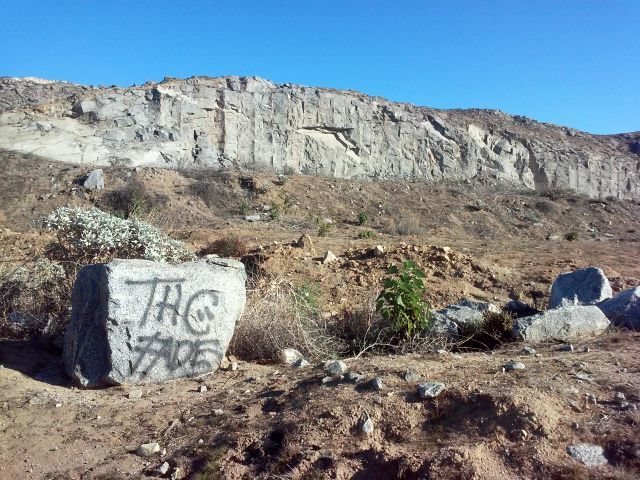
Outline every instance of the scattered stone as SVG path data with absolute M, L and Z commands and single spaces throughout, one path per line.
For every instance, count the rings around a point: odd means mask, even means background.
M 619 404 L 625 402 L 626 400 L 626 398 L 623 392 L 619 392 L 619 391 L 614 393 L 614 401 Z
M 384 385 L 383 381 L 381 377 L 376 377 L 371 380 L 369 384 L 372 389 L 378 391 L 380 391 L 384 389 Z
M 170 480 L 178 480 L 182 479 L 183 476 L 182 471 L 180 467 L 176 467 L 174 471 L 172 472 L 170 476 Z
M 230 365 L 230 361 L 229 361 L 228 357 L 224 356 L 221 360 L 219 366 L 220 369 L 224 370 L 228 370 Z
M 214 371 L 219 365 L 233 334 L 236 322 L 244 308 L 246 298 L 244 265 L 238 261 L 226 259 L 185 263 L 178 265 L 136 259 L 132 260 L 115 260 L 107 264 L 97 264 L 84 267 L 79 271 L 73 290 L 71 319 L 65 336 L 64 357 L 66 372 L 83 387 L 159 382 L 176 378 L 193 377 Z
M 302 358 L 298 360 L 292 365 L 295 368 L 303 368 L 308 367 L 312 364 L 303 358 Z
M 138 456 L 145 457 L 149 457 L 161 451 L 159 443 L 153 442 L 150 443 L 142 444 L 137 448 L 136 453 Z
M 354 372 L 348 372 L 345 376 L 346 380 L 352 383 L 357 383 L 361 381 L 364 377 L 364 376 L 358 373 Z
M 597 306 L 570 306 L 556 308 L 533 316 L 521 318 L 514 320 L 512 333 L 515 338 L 530 342 L 541 342 L 554 340 L 567 341 L 581 336 L 601 334 L 609 327 L 610 322 Z
M 166 475 L 168 472 L 170 468 L 170 464 L 168 462 L 164 462 L 158 469 L 157 471 L 162 475 Z
M 216 416 L 222 416 L 224 414 L 224 410 L 222 409 L 214 409 L 212 412 L 213 415 Z
M 325 253 L 322 260 L 322 264 L 324 265 L 328 264 L 337 260 L 337 257 L 329 250 L 325 252 Z
M 339 360 L 335 360 L 331 361 L 327 361 L 324 366 L 324 371 L 328 374 L 334 377 L 338 376 L 343 375 L 348 371 L 348 367 L 343 361 Z
M 335 381 L 336 377 L 330 376 L 326 376 L 321 379 L 321 383 L 322 385 L 326 385 L 334 381 Z
M 588 404 L 598 405 L 597 404 L 597 399 L 595 395 L 591 394 L 585 394 L 586 402 Z
M 593 305 L 608 299 L 612 297 L 612 290 L 608 280 L 601 268 L 590 267 L 571 272 L 563 273 L 556 278 L 552 286 L 549 304 L 549 309 L 560 307 L 576 305 Z
M 608 463 L 607 459 L 604 456 L 604 451 L 602 447 L 591 444 L 581 443 L 567 447 L 567 452 L 571 457 L 589 467 L 604 465 Z
M 574 347 L 573 345 L 569 343 L 570 344 L 566 344 L 560 345 L 557 349 L 557 351 L 564 352 L 572 352 L 574 351 Z
M 385 252 L 383 247 L 381 246 L 383 245 L 376 245 L 372 250 L 372 255 L 375 257 L 381 257 L 383 256 Z
M 533 348 L 528 346 L 524 346 L 521 352 L 524 354 L 529 355 L 536 355 L 537 351 Z
M 104 173 L 102 169 L 97 169 L 90 172 L 85 179 L 83 183 L 83 187 L 90 190 L 95 190 L 99 191 L 104 189 Z
M 524 370 L 526 367 L 523 363 L 514 361 L 509 361 L 503 367 L 505 371 L 522 370 Z
M 236 362 L 231 362 L 228 368 L 228 371 L 237 371 L 239 367 L 239 364 Z
M 131 399 L 138 399 L 142 398 L 143 394 L 142 390 L 138 389 L 136 389 L 128 392 L 128 398 Z
M 446 388 L 445 384 L 439 382 L 433 381 L 429 381 L 417 385 L 417 390 L 418 396 L 422 399 L 435 398 L 441 394 Z
M 258 213 L 254 214 L 248 215 L 244 217 L 245 221 L 252 222 L 256 222 L 268 220 L 271 216 L 268 214 L 261 213 Z
M 308 234 L 303 234 L 298 240 L 295 244 L 296 247 L 302 249 L 306 252 L 308 252 L 312 255 L 316 256 L 316 251 L 313 242 L 311 238 Z
M 367 418 L 367 420 L 362 423 L 361 428 L 361 432 L 365 435 L 371 435 L 374 431 L 375 427 L 373 422 L 371 418 Z
M 204 393 L 208 391 L 208 389 L 206 385 L 199 385 L 198 390 L 199 393 Z
M 415 382 L 419 382 L 421 380 L 421 376 L 416 372 L 413 370 L 409 370 L 409 369 L 405 371 L 403 375 L 403 379 L 407 382 L 411 383 Z
M 293 365 L 305 357 L 297 350 L 293 348 L 283 348 L 278 353 L 278 357 L 281 363 L 288 365 Z
M 598 306 L 612 323 L 616 326 L 636 330 L 640 330 L 640 286 L 634 288 L 628 289 L 621 292 L 612 298 L 601 302 Z

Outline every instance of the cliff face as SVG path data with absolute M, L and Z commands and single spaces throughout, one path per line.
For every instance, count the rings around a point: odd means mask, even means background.
M 172 168 L 218 168 L 235 167 L 280 171 L 291 169 L 303 173 L 346 178 L 448 180 L 474 180 L 506 182 L 520 188 L 566 188 L 593 197 L 640 198 L 640 134 L 597 136 L 494 111 L 478 110 L 437 110 L 396 103 L 354 92 L 278 84 L 256 78 L 223 77 L 165 81 L 132 88 L 97 88 L 33 79 L 0 79 L 0 148 L 63 161 L 90 164 L 154 165 Z

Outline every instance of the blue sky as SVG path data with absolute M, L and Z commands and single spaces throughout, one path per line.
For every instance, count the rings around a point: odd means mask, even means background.
M 332 1 L 288 1 L 88 0 L 0 0 L 0 76 L 34 76 L 97 85 L 132 85 L 169 76 L 184 77 L 195 75 L 256 75 L 278 82 L 351 89 L 400 101 L 440 108 L 494 108 L 595 133 L 614 133 L 640 130 L 640 0 L 572 0 Z

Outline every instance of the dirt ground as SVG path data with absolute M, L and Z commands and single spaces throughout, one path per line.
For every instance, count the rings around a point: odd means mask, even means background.
M 380 391 L 349 382 L 321 385 L 322 371 L 313 367 L 297 370 L 278 365 L 241 362 L 237 371 L 221 371 L 202 378 L 141 387 L 128 386 L 91 390 L 74 389 L 63 374 L 60 351 L 36 341 L 0 340 L 0 479 L 81 478 L 338 478 L 459 478 L 492 479 L 539 478 L 640 478 L 639 410 L 622 410 L 614 400 L 614 392 L 622 392 L 630 403 L 640 404 L 640 333 L 614 331 L 575 343 L 573 352 L 560 352 L 554 344 L 536 346 L 539 356 L 524 355 L 521 344 L 507 344 L 495 351 L 397 356 L 370 356 L 347 360 L 349 367 L 369 379 L 381 377 L 385 387 Z M 134 195 L 145 219 L 197 250 L 218 239 L 238 236 L 247 246 L 244 258 L 252 273 L 252 296 L 282 278 L 295 284 L 318 285 L 322 314 L 333 315 L 368 305 L 376 295 L 387 266 L 413 258 L 426 273 L 427 297 L 436 308 L 466 297 L 502 303 L 513 297 L 543 307 L 552 281 L 559 272 L 591 265 L 603 267 L 615 292 L 640 283 L 640 201 L 592 200 L 560 192 L 517 192 L 481 184 L 438 185 L 392 182 L 361 182 L 294 175 L 287 179 L 271 174 L 234 172 L 200 173 L 145 169 L 106 168 L 106 192 L 85 192 L 76 182 L 89 168 L 0 152 L 0 269 L 30 264 L 41 255 L 52 237 L 38 228 L 38 220 L 58 206 L 95 206 L 114 211 Z M 567 455 L 566 446 L 589 441 L 603 446 L 610 465 L 587 469 Z M 417 399 L 414 382 L 403 379 L 405 370 L 414 370 L 420 378 L 445 382 L 448 389 L 435 401 Z M 134 454 L 138 445 L 157 441 L 163 450 L 147 460 Z M 503 364 L 517 358 L 527 366 L 524 371 L 502 372 Z M 305 232 L 311 236 L 315 252 L 292 245 Z M 375 422 L 374 434 L 364 437 L 358 428 L 368 416 Z M 246 215 L 271 212 L 273 218 L 248 223 Z M 327 249 L 338 255 L 338 260 L 323 266 L 321 259 Z M 371 248 L 382 244 L 385 255 L 372 257 Z M 156 470 L 165 460 L 170 466 L 164 477 Z M 357 223 L 361 211 L 369 217 L 363 226 Z

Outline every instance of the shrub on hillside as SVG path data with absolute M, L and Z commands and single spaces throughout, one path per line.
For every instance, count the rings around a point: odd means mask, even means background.
M 134 180 L 122 188 L 106 193 L 99 204 L 103 205 L 115 215 L 126 219 L 136 217 L 140 217 L 167 203 L 169 199 L 166 195 L 150 193 L 142 183 Z
M 114 258 L 137 258 L 174 263 L 193 260 L 194 256 L 182 242 L 172 239 L 154 227 L 136 218 L 122 219 L 97 209 L 88 209 L 62 207 L 57 209 L 42 221 L 46 229 L 56 234 L 57 240 L 49 250 L 49 255 L 57 260 L 84 264 L 108 261 Z

